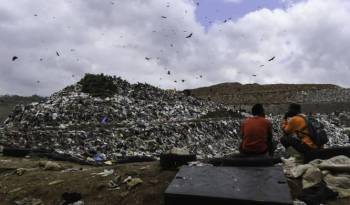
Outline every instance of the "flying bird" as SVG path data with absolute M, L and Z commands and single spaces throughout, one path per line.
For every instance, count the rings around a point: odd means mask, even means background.
M 254 74 L 255 75 L 251 75 L 254 77 L 258 76 Z
M 272 58 L 267 61 L 273 61 L 275 58 L 275 56 L 272 57 Z
M 260 67 L 264 67 L 266 65 L 261 64 L 263 65 L 258 66 Z
M 36 17 L 39 15 L 35 14 L 33 15 Z
M 175 83 L 177 83 L 177 80 L 174 80 Z
M 38 59 L 41 61 L 43 61 L 43 58 Z
M 18 59 L 18 57 L 17 56 L 13 56 L 12 59 L 12 61 L 14 61 Z
M 190 33 L 187 37 L 186 35 L 186 38 L 191 38 L 193 34 L 194 33 Z
M 184 79 L 181 80 L 183 84 L 185 81 Z
M 35 82 L 39 84 L 41 82 L 38 80 Z
M 162 16 L 160 17 L 166 19 L 168 17 L 164 16 Z
M 56 50 L 56 55 L 59 56 L 60 56 L 59 52 L 57 51 Z
M 171 75 L 171 72 L 169 71 L 166 73 L 169 75 Z
M 204 76 L 200 75 L 200 79 L 201 78 Z
M 152 58 L 146 57 L 145 58 L 146 60 L 150 60 Z

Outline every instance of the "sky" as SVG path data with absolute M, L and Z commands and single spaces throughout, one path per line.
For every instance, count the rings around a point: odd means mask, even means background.
M 228 82 L 271 84 L 276 83 L 328 83 L 350 88 L 350 28 L 347 23 L 350 18 L 350 1 L 345 0 L 204 0 L 61 0 L 0 0 L 0 95 L 7 94 L 30 95 L 37 94 L 47 96 L 77 82 L 87 73 L 103 73 L 120 76 L 132 83 L 143 82 L 166 89 L 182 89 L 199 87 Z

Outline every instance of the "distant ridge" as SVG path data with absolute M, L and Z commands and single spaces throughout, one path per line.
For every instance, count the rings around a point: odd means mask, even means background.
M 284 105 L 293 102 L 304 104 L 313 105 L 339 103 L 350 103 L 350 89 L 346 89 L 336 85 L 328 84 L 269 84 L 265 85 L 253 84 L 242 84 L 235 82 L 231 83 L 222 83 L 207 87 L 203 87 L 185 91 L 190 95 L 201 98 L 209 99 L 215 102 L 222 103 L 228 105 L 251 105 L 257 103 L 262 103 L 268 105 Z

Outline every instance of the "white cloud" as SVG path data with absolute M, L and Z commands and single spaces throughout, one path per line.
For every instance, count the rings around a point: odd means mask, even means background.
M 177 87 L 179 89 L 202 86 L 229 81 L 238 81 L 244 83 L 332 83 L 350 87 L 348 78 L 350 73 L 350 40 L 350 29 L 347 25 L 350 18 L 350 3 L 346 0 L 323 1 L 319 0 L 311 0 L 295 4 L 286 10 L 272 10 L 264 9 L 253 12 L 234 22 L 220 23 L 215 24 L 207 32 L 195 19 L 195 5 L 187 0 L 172 1 L 154 0 L 115 1 L 114 6 L 108 0 L 85 0 L 67 1 L 39 0 L 35 1 L 21 0 L 3 0 L 0 6 L 0 39 L 2 43 L 0 47 L 0 94 L 11 93 L 30 95 L 35 93 L 47 95 L 77 81 L 85 72 L 104 73 L 121 76 L 132 82 L 146 82 L 165 88 Z M 14 54 L 20 58 L 14 62 L 10 61 Z M 277 57 L 271 62 L 266 61 L 273 56 Z M 185 38 L 189 33 L 193 33 L 192 38 Z M 171 70 L 172 76 L 167 76 L 167 70 Z M 181 79 L 185 79 L 186 83 L 180 83 Z M 55 55 L 58 50 L 61 56 Z M 144 59 L 150 57 L 150 62 Z M 203 75 L 202 80 L 198 75 Z
M 243 1 L 241 0 L 224 0 L 224 2 L 233 3 L 240 3 Z

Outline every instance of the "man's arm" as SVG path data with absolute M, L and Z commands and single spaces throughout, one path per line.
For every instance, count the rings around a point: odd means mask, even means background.
M 289 134 L 291 134 L 296 131 L 296 126 L 295 128 L 296 122 L 295 124 L 295 119 L 294 117 L 292 118 L 288 120 L 289 119 L 284 119 L 282 125 L 282 129 L 284 133 L 288 135 Z

